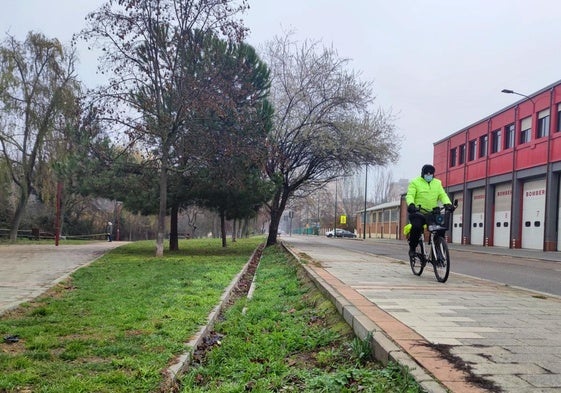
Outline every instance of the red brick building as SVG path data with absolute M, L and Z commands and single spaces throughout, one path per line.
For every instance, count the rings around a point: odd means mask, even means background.
M 452 242 L 516 248 L 542 249 L 548 251 L 561 250 L 560 178 L 561 170 L 561 80 L 532 94 L 525 95 L 507 90 L 503 92 L 518 94 L 522 99 L 434 143 L 434 164 L 437 170 L 436 177 L 440 178 L 451 198 L 459 200 L 459 205 L 454 214 L 449 235 Z

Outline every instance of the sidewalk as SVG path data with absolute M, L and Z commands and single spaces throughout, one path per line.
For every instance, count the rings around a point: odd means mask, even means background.
M 111 242 L 101 241 L 78 245 L 62 245 L 56 246 L 52 244 L 24 245 L 0 245 L 0 315 L 22 303 L 40 295 L 57 283 L 65 278 L 77 269 L 92 262 L 109 250 L 123 244 L 123 242 Z
M 352 326 L 359 337 L 365 338 L 369 332 L 373 333 L 375 356 L 382 361 L 394 360 L 408 367 L 413 375 L 428 392 L 469 392 L 544 393 L 561 392 L 561 299 L 451 273 L 449 281 L 445 284 L 438 283 L 429 266 L 420 278 L 413 275 L 408 264 L 385 257 L 345 251 L 327 244 L 316 243 L 305 237 L 295 236 L 282 241 L 299 259 L 318 262 L 303 264 L 309 274 L 333 301 L 347 322 Z M 523 251 L 533 258 L 561 261 L 561 253 Z M 461 246 L 464 251 L 489 252 L 509 254 L 509 249 L 475 248 L 471 246 Z M 516 250 L 516 255 L 521 256 L 520 250 Z

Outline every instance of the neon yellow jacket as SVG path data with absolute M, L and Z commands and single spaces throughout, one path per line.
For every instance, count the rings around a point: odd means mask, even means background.
M 439 200 L 443 204 L 451 204 L 451 202 L 443 187 L 442 186 L 441 181 L 435 178 L 429 184 L 422 176 L 418 176 L 409 182 L 408 190 L 406 196 L 406 201 L 407 205 L 414 204 L 418 207 L 419 204 L 424 210 L 431 210 L 438 205 Z

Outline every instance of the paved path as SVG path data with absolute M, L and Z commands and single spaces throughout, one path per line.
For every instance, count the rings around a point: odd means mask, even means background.
M 37 297 L 78 268 L 91 262 L 109 250 L 123 244 L 123 242 L 109 242 L 105 241 L 88 243 L 81 245 L 23 245 L 19 244 L 11 245 L 0 245 L 0 315 L 10 309 L 15 307 L 21 303 Z
M 374 332 L 376 357 L 383 360 L 393 359 L 411 367 L 416 378 L 428 392 L 445 392 L 442 386 L 453 392 L 495 392 L 516 393 L 561 392 L 561 299 L 464 276 L 452 273 L 447 283 L 441 284 L 437 282 L 431 269 L 427 267 L 420 278 L 412 274 L 408 264 L 388 258 L 357 252 L 350 252 L 322 243 L 314 243 L 309 238 L 294 236 L 282 240 L 295 254 L 306 260 L 312 259 L 320 264 L 306 264 L 308 271 L 333 299 L 343 316 L 363 338 L 367 332 Z

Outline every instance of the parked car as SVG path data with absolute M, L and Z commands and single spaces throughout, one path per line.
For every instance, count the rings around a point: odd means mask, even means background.
M 355 238 L 358 236 L 352 232 L 342 229 L 336 229 L 335 235 L 336 237 Z M 333 237 L 333 230 L 331 230 L 326 232 L 326 236 L 329 237 Z

